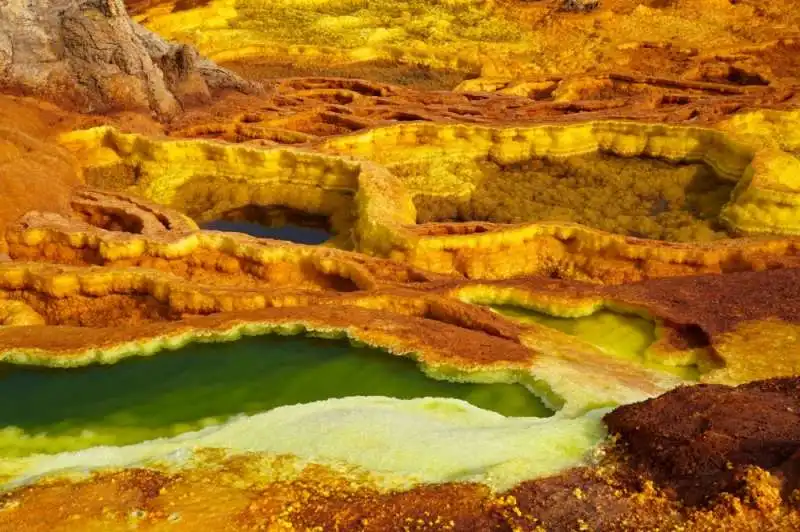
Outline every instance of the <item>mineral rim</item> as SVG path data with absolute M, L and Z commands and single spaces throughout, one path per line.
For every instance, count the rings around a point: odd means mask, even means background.
M 0 7 L 0 383 L 9 398 L 17 387 L 44 385 L 66 419 L 43 416 L 44 400 L 21 399 L 0 413 L 0 530 L 800 530 L 800 14 L 777 0 L 442 1 L 64 0 L 34 3 L 11 0 Z M 447 397 L 423 397 L 389 386 L 385 372 L 351 389 L 381 391 L 356 397 L 331 381 L 368 379 L 366 352 L 378 360 L 408 362 Z M 200 228 L 217 221 L 319 227 L 330 237 L 313 246 Z M 230 384 L 212 395 L 209 364 L 219 364 L 216 380 Z M 340 364 L 332 353 L 345 350 L 356 358 Z M 286 362 L 251 366 L 261 356 Z M 113 389 L 135 383 L 135 394 Z

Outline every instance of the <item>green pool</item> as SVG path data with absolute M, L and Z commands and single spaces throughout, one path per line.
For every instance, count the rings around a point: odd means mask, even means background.
M 281 406 L 349 396 L 387 396 L 396 398 L 439 397 L 460 398 L 476 406 L 508 416 L 548 416 L 552 414 L 537 397 L 519 384 L 468 384 L 434 380 L 424 375 L 413 361 L 374 349 L 354 347 L 345 341 L 299 337 L 259 336 L 228 343 L 194 344 L 173 352 L 163 352 L 151 357 L 132 357 L 113 365 L 68 369 L 47 369 L 6 365 L 0 366 L 0 428 L 0 456 L 21 456 L 37 452 L 56 452 L 79 449 L 102 444 L 121 445 L 174 435 L 222 422 L 237 414 L 254 414 Z
M 507 317 L 522 323 L 533 323 L 553 328 L 570 335 L 575 336 L 598 347 L 606 354 L 611 357 L 632 362 L 647 368 L 672 374 L 688 380 L 699 380 L 699 372 L 697 366 L 671 366 L 648 360 L 646 354 L 647 350 L 656 339 L 655 325 L 652 321 L 636 315 L 619 313 L 607 310 L 600 310 L 588 316 L 573 318 L 558 317 L 535 311 L 512 306 L 492 306 L 493 310 Z

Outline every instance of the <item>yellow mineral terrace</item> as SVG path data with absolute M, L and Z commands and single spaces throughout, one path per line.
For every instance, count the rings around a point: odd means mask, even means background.
M 251 205 L 277 205 L 328 218 L 333 231 L 341 236 L 345 247 L 440 273 L 480 279 L 495 279 L 532 274 L 614 283 L 665 276 L 734 271 L 797 264 L 797 187 L 796 158 L 788 153 L 707 128 L 607 121 L 576 124 L 512 127 L 413 123 L 386 127 L 323 141 L 315 148 L 337 156 L 290 148 L 263 148 L 195 140 L 158 140 L 101 128 L 63 135 L 60 141 L 82 161 L 89 184 L 130 192 L 201 218 L 211 219 L 226 211 Z M 508 226 L 482 222 L 416 224 L 415 197 L 421 194 L 449 197 L 469 196 L 472 184 L 458 180 L 458 175 L 423 174 L 406 181 L 392 174 L 386 166 L 399 159 L 423 161 L 442 156 L 469 160 L 483 158 L 507 165 L 536 158 L 564 157 L 599 152 L 621 157 L 653 157 L 676 163 L 703 163 L 722 179 L 736 183 L 735 191 L 718 216 L 732 235 L 772 235 L 769 239 L 740 238 L 688 244 L 668 243 L 611 234 L 576 224 L 548 222 Z

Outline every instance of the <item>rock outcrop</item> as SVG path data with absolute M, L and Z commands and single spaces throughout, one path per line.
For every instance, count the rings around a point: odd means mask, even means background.
M 83 112 L 98 113 L 119 110 L 151 110 L 161 118 L 171 117 L 185 105 L 208 100 L 215 89 L 256 90 L 255 86 L 202 58 L 194 48 L 186 45 L 168 43 L 130 19 L 121 0 L 45 0 L 34 2 L 11 0 L 0 5 L 0 90 L 47 99 L 65 107 Z

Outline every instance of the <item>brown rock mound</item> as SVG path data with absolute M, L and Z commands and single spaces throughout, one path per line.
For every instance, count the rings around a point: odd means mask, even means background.
M 193 47 L 167 43 L 129 18 L 122 0 L 10 0 L 0 4 L 0 90 L 47 99 L 66 107 L 84 112 L 104 112 L 123 109 L 136 110 L 151 110 L 163 117 L 174 115 L 183 105 L 209 99 L 211 91 L 218 89 L 255 90 L 254 86 L 199 56 Z
M 736 492 L 743 481 L 748 466 L 757 466 L 768 471 L 787 473 L 792 478 L 800 448 L 800 376 L 755 382 L 735 387 L 716 385 L 703 385 L 679 388 L 652 400 L 620 407 L 603 418 L 612 433 L 619 433 L 634 467 L 641 469 L 685 502 L 693 505 L 708 502 L 722 492 Z

